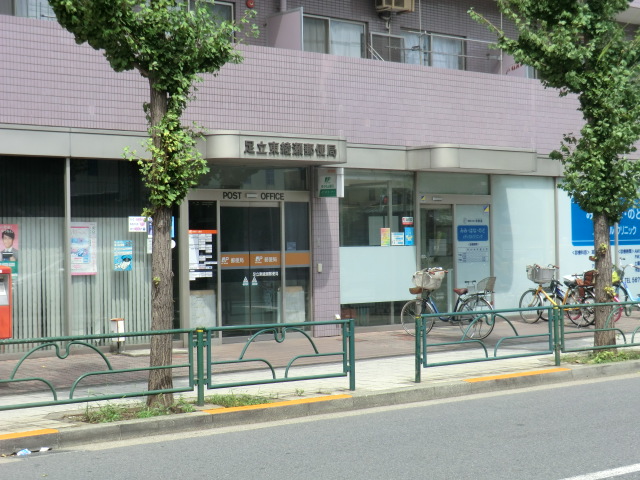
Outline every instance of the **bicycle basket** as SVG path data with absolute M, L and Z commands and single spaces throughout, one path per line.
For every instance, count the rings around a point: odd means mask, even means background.
M 495 283 L 496 279 L 496 277 L 488 277 L 484 279 L 477 282 L 477 292 L 493 292 L 494 290 Z
M 535 283 L 541 284 L 550 283 L 553 278 L 555 274 L 555 268 L 549 267 L 542 267 L 538 265 L 530 265 L 526 267 L 527 271 L 527 275 L 528 279 Z
M 420 287 L 425 290 L 435 290 L 439 288 L 445 275 L 445 271 L 441 269 L 424 269 L 414 273 L 413 278 L 413 283 L 418 287 Z
M 597 275 L 597 271 L 595 270 L 588 270 L 590 271 L 585 271 L 583 275 L 583 285 L 586 286 L 591 286 L 595 285 L 595 280 Z

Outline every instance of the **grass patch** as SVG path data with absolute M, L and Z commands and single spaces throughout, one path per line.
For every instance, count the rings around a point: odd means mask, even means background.
M 599 364 L 620 362 L 640 359 L 640 351 L 626 350 L 622 351 L 608 350 L 602 350 L 596 353 L 569 355 L 563 357 L 563 361 L 568 363 L 587 364 Z
M 274 397 L 269 397 L 256 395 L 242 394 L 215 394 L 210 396 L 205 397 L 205 403 L 217 405 L 227 408 L 256 405 L 274 402 Z
M 167 415 L 195 412 L 195 399 L 186 400 L 181 397 L 178 401 L 168 408 L 162 407 L 148 407 L 145 402 L 120 404 L 110 403 L 94 406 L 87 406 L 82 414 L 69 415 L 66 417 L 72 420 L 95 424 L 137 419 L 141 419 Z M 205 404 L 217 405 L 225 408 L 263 404 L 272 402 L 276 399 L 275 395 L 271 397 L 245 394 L 216 394 L 205 397 Z
M 193 405 L 181 398 L 175 403 L 169 407 L 148 407 L 146 403 L 124 404 L 119 404 L 109 403 L 92 407 L 87 406 L 83 414 L 70 416 L 70 418 L 92 424 L 107 423 L 124 420 L 141 419 L 173 414 L 193 412 L 195 409 Z

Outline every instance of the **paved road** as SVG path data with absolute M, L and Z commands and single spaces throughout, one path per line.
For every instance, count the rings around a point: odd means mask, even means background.
M 640 394 L 640 381 L 636 375 L 622 378 L 551 387 L 538 387 L 510 393 L 498 393 L 315 417 L 204 432 L 136 440 L 132 442 L 42 453 L 0 460 L 2 478 L 65 480 L 155 478 L 277 479 L 282 480 L 306 478 L 327 479 L 398 479 L 407 478 L 496 480 L 531 479 L 593 480 L 603 478 L 640 478 L 640 452 L 637 448 L 636 401 Z

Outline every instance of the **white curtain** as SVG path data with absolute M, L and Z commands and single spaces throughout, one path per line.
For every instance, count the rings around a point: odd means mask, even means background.
M 331 53 L 336 55 L 359 58 L 363 57 L 363 44 L 364 26 L 359 24 L 337 21 L 332 20 L 330 25 L 331 37 Z
M 311 17 L 304 17 L 303 29 L 304 49 L 306 51 L 318 53 L 328 53 L 327 48 L 327 21 L 323 19 Z
M 463 64 L 463 41 L 458 39 L 433 36 L 431 38 L 431 66 L 452 69 L 461 69 Z
M 421 37 L 418 33 L 410 32 L 406 32 L 401 35 L 404 37 L 404 63 L 421 65 L 423 62 L 424 46 Z
M 16 0 L 15 7 L 16 5 L 16 16 L 42 19 L 55 20 L 56 18 L 47 0 Z

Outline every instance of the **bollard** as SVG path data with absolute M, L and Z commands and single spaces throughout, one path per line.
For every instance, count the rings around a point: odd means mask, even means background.
M 124 325 L 124 318 L 111 318 L 111 332 L 117 334 L 121 334 L 125 332 Z M 115 351 L 116 353 L 120 353 L 124 348 L 125 337 L 113 337 L 111 341 L 115 344 L 111 351 Z

